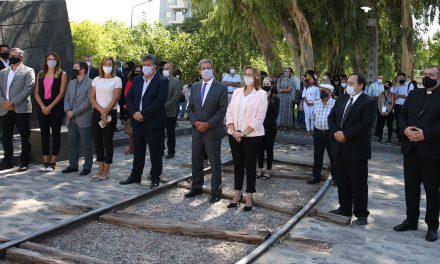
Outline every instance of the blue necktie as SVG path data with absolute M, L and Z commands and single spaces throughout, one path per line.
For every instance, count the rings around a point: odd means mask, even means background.
M 200 98 L 201 104 L 203 107 L 203 101 L 204 97 L 207 84 L 208 83 L 204 83 L 202 89 L 201 88 Z

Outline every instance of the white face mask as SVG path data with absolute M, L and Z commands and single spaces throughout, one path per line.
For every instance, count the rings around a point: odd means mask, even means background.
M 379 81 L 377 82 L 381 84 L 383 80 L 381 79 L 376 80 Z
M 233 74 L 235 74 L 236 70 L 235 72 L 235 69 L 230 69 L 230 73 Z
M 341 83 L 341 87 L 346 88 L 347 87 L 347 83 Z
M 254 82 L 254 78 L 252 77 L 244 76 L 243 81 L 244 79 L 244 83 L 248 86 L 253 84 Z
M 112 72 L 113 68 L 114 67 L 108 66 L 104 66 L 103 69 L 104 73 L 109 74 Z
M 174 76 L 178 79 L 180 78 L 180 75 L 178 75 Z
M 57 65 L 57 61 L 55 60 L 48 60 L 47 62 L 47 66 L 50 68 L 55 68 Z
M 154 72 L 153 71 L 154 66 L 143 66 L 142 70 L 144 74 L 149 75 L 150 75 Z
M 206 69 L 202 71 L 201 74 L 202 78 L 206 80 L 208 80 L 212 78 L 213 76 L 213 74 L 212 69 Z
M 91 62 L 87 61 L 86 63 L 88 66 L 89 68 L 91 66 Z
M 328 78 L 328 77 L 324 75 L 323 78 L 325 80 L 329 79 Z
M 163 70 L 163 76 L 165 77 L 169 77 L 170 73 L 168 70 Z
M 352 96 L 353 95 L 356 93 L 355 90 L 355 88 L 351 86 L 348 86 L 347 84 L 346 91 L 347 94 Z

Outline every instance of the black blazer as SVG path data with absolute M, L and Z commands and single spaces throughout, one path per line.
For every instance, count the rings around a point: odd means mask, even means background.
M 0 60 L 0 70 L 2 70 L 6 68 L 6 66 L 3 62 L 3 61 Z
M 366 95 L 362 93 L 353 104 L 350 110 L 347 114 L 348 116 L 341 128 L 341 123 L 345 107 L 350 98 L 350 95 L 345 94 L 338 97 L 332 110 L 328 118 L 328 122 L 332 139 L 332 154 L 335 156 L 342 155 L 343 158 L 350 160 L 362 160 L 371 158 L 371 140 L 370 131 L 376 116 L 376 102 Z M 337 142 L 334 138 L 334 134 L 338 131 L 342 131 L 346 138 L 346 142 L 342 143 Z
M 440 92 L 438 87 L 431 95 L 427 94 L 425 89 L 415 89 L 411 91 L 406 99 L 399 115 L 400 126 L 398 128 L 402 134 L 405 129 L 410 126 L 415 126 L 423 130 L 425 140 L 421 142 L 410 142 L 408 138 L 405 135 L 402 140 L 401 150 L 403 154 L 408 154 L 412 146 L 416 146 L 418 154 L 425 159 L 440 159 Z
M 279 113 L 280 104 L 280 100 L 278 96 L 274 95 L 273 96 L 273 102 L 269 100 L 268 104 L 266 116 L 264 122 L 264 126 L 266 130 L 269 129 L 273 129 L 277 130 L 277 120 Z
M 165 107 L 165 103 L 168 92 L 168 79 L 161 76 L 156 72 L 147 89 L 143 97 L 142 96 L 143 85 L 145 81 L 143 75 L 135 77 L 126 99 L 128 109 L 128 113 L 131 118 L 131 127 L 136 128 L 141 126 L 148 128 L 161 128 L 165 127 L 166 116 Z M 143 116 L 144 122 L 140 123 L 133 119 L 133 115 L 139 110 Z M 141 99 L 142 101 L 142 112 L 140 108 Z
M 99 71 L 98 69 L 93 67 L 94 66 L 90 66 L 89 68 L 89 72 L 88 74 L 89 78 L 93 80 L 94 78 L 99 76 Z

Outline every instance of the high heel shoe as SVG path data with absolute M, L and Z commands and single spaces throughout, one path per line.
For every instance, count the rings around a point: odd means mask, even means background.
M 252 205 L 250 206 L 244 206 L 244 209 L 243 207 L 244 212 L 247 212 L 252 210 Z M 253 197 L 252 199 L 252 204 L 253 202 Z
M 229 203 L 227 207 L 228 208 L 233 208 L 237 207 L 237 203 L 239 206 L 241 203 L 242 198 L 243 200 L 243 195 L 241 192 L 240 196 L 240 200 L 239 198 L 238 202 L 234 203 Z

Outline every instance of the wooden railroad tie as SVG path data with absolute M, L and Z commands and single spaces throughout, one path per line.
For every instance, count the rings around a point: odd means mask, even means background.
M 320 252 L 329 252 L 331 249 L 331 244 L 328 243 L 324 241 L 312 239 L 297 237 L 292 237 L 289 235 L 284 238 L 284 239 L 286 243 L 295 245 L 305 249 L 309 249 Z
M 347 225 L 349 225 L 351 222 L 351 217 L 344 216 L 330 213 L 318 211 L 317 209 L 313 209 L 307 214 L 310 216 L 321 221 L 328 222 L 344 226 Z

